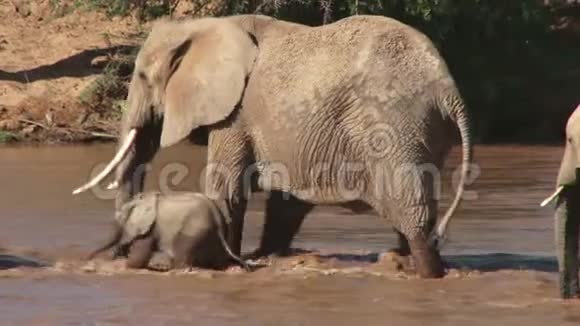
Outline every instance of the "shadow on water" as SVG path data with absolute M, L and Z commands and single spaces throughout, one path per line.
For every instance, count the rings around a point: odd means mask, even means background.
M 456 255 L 447 255 L 442 258 L 450 268 L 476 270 L 483 272 L 492 272 L 504 270 L 527 270 L 543 272 L 558 272 L 557 262 L 555 257 L 503 253 L 488 253 L 486 254 Z M 379 259 L 379 253 L 359 254 L 339 254 L 333 254 L 317 255 L 317 257 L 324 259 L 334 259 L 345 262 L 350 262 L 359 263 L 363 262 L 370 263 L 376 263 Z
M 543 272 L 558 272 L 557 260 L 553 257 L 504 253 L 487 253 L 485 254 L 453 255 L 442 256 L 446 266 L 451 269 L 472 270 L 483 272 L 495 272 L 505 270 L 523 270 Z M 294 252 L 287 256 L 296 256 L 307 254 L 313 255 L 322 260 L 334 260 L 345 263 L 364 264 L 370 264 L 377 263 L 380 259 L 380 253 L 357 254 L 343 253 L 324 254 L 318 253 L 308 250 L 294 249 Z M 39 268 L 52 266 L 51 264 L 36 258 L 32 258 L 10 254 L 0 254 L 0 270 L 5 270 L 14 268 L 25 267 Z M 253 269 L 259 269 L 266 266 L 255 265 Z
M 48 263 L 33 259 L 13 255 L 5 254 L 0 254 L 0 270 L 4 270 L 13 268 L 26 267 L 37 267 L 37 268 L 50 266 Z
M 478 270 L 484 272 L 491 272 L 503 270 L 528 270 L 544 272 L 558 272 L 557 262 L 555 257 L 516 254 L 502 253 L 490 253 L 488 254 L 458 255 L 453 255 L 445 256 L 444 258 L 452 268 L 464 268 Z

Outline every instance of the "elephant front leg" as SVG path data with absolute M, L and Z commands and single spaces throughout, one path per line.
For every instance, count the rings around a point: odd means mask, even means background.
M 398 238 L 398 247 L 388 250 L 388 254 L 393 258 L 391 258 L 397 265 L 397 270 L 408 270 L 412 268 L 411 253 L 409 243 L 405 235 L 395 228 L 394 229 Z
M 266 205 L 265 220 L 260 244 L 259 248 L 250 255 L 250 259 L 255 259 L 273 254 L 284 256 L 289 254 L 290 247 L 293 239 L 298 232 L 306 215 L 313 209 L 313 205 L 300 200 L 289 194 L 278 191 L 273 191 L 268 198 Z
M 577 189 L 568 189 L 559 200 L 557 206 L 555 214 L 555 235 L 557 251 L 557 256 L 559 268 L 559 279 L 560 297 L 564 299 L 574 298 L 580 296 L 580 290 L 578 273 L 579 269 L 578 245 L 579 237 L 580 219 L 578 215 L 578 208 L 569 197 L 577 198 L 577 191 L 571 191 Z M 576 195 L 571 196 L 572 192 Z
M 152 256 L 155 243 L 154 239 L 151 235 L 146 237 L 137 239 L 132 242 L 129 249 L 128 249 L 126 265 L 127 268 L 138 269 L 145 268 L 149 262 Z
M 226 226 L 227 241 L 233 253 L 237 256 L 241 256 L 243 228 L 248 196 L 251 190 L 251 177 L 254 170 L 249 168 L 255 160 L 253 150 L 248 136 L 236 119 L 213 126 L 209 131 L 208 150 L 208 162 L 204 194 L 215 201 L 225 218 Z
M 247 200 L 243 194 L 242 183 L 236 181 L 233 187 L 231 187 L 229 192 L 225 192 L 224 187 L 214 188 L 206 188 L 206 192 L 210 198 L 214 199 L 218 208 L 224 215 L 226 224 L 225 229 L 226 239 L 230 248 L 235 255 L 240 256 L 241 255 L 244 221 L 247 204 Z
M 234 254 L 239 256 L 241 255 L 243 231 L 245 214 L 247 206 L 247 199 L 242 194 L 241 182 L 239 186 L 235 186 L 230 193 L 223 191 L 219 188 L 210 188 L 210 190 L 206 189 L 206 195 L 215 200 L 216 204 L 221 212 L 224 214 L 226 223 L 225 228 L 227 242 Z
M 227 228 L 227 239 L 231 249 L 234 254 L 241 257 L 243 232 L 245 215 L 247 204 L 247 200 L 243 199 L 239 199 L 237 200 L 228 202 L 228 209 L 230 213 L 231 220 Z
M 241 255 L 244 220 L 247 204 L 247 196 L 250 192 L 251 187 L 250 178 L 252 172 L 249 168 L 250 164 L 254 161 L 252 148 L 247 141 L 248 137 L 243 130 L 236 126 L 236 122 L 231 122 L 212 128 L 209 135 L 208 150 L 208 163 L 206 177 L 205 194 L 210 198 L 216 201 L 221 212 L 225 215 L 228 244 L 235 255 Z
M 394 248 L 390 250 L 389 251 L 397 254 L 404 257 L 405 256 L 409 256 L 411 253 L 408 240 L 407 239 L 404 234 L 402 234 L 399 230 L 395 229 L 394 229 L 397 235 L 398 239 L 398 247 Z

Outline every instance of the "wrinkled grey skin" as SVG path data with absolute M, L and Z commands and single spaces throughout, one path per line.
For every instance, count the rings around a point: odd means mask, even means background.
M 557 187 L 564 186 L 563 191 L 558 195 L 555 213 L 555 234 L 557 254 L 559 265 L 560 280 L 559 284 L 560 288 L 560 296 L 565 299 L 576 297 L 580 297 L 579 276 L 579 258 L 578 253 L 580 225 L 580 187 L 578 183 L 580 164 L 580 106 L 578 106 L 568 120 L 566 128 L 566 144 L 557 179 Z
M 399 235 L 402 255 L 412 254 L 421 277 L 442 277 L 443 270 L 436 243 L 428 240 L 443 237 L 447 222 L 443 222 L 435 229 L 438 202 L 433 193 L 433 180 L 423 174 L 415 184 L 405 179 L 389 178 L 406 164 L 430 164 L 440 170 L 460 130 L 463 153 L 462 176 L 455 199 L 444 220 L 448 219 L 459 204 L 471 156 L 469 120 L 460 95 L 444 61 L 426 36 L 408 26 L 389 18 L 378 16 L 355 16 L 319 27 L 310 27 L 276 20 L 263 16 L 244 15 L 229 17 L 157 22 L 138 54 L 128 96 L 129 109 L 123 115 L 121 143 L 132 128 L 138 131 L 135 144 L 115 172 L 119 187 L 116 203 L 118 208 L 143 189 L 144 165 L 151 161 L 159 148 L 173 145 L 201 128 L 208 131 L 208 163 L 220 163 L 221 170 L 207 169 L 204 193 L 226 199 L 223 209 L 231 218 L 228 239 L 234 253 L 240 254 L 246 204 L 244 181 L 248 168 L 257 163 L 261 189 L 271 193 L 267 203 L 263 236 L 255 256 L 286 252 L 306 215 L 319 203 L 373 209 L 381 216 L 390 219 Z M 286 167 L 284 182 L 268 182 L 267 178 L 281 167 Z M 345 174 L 344 164 L 354 162 L 363 166 Z M 346 197 L 339 187 L 360 190 Z
M 148 192 L 137 195 L 134 199 L 122 206 L 120 211 L 116 215 L 116 220 L 111 237 L 103 246 L 90 254 L 87 259 L 92 258 L 106 250 L 113 248 L 113 259 L 125 255 L 129 256 L 126 262 L 127 267 L 136 269 L 148 267 L 152 269 L 164 271 L 174 268 L 198 267 L 222 269 L 228 266 L 231 257 L 248 271 L 250 267 L 237 256 L 232 253 L 225 239 L 225 220 L 215 203 L 203 194 L 186 192 L 169 196 L 154 192 Z

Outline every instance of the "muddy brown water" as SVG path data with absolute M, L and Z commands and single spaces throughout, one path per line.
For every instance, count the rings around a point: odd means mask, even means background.
M 475 159 L 482 172 L 471 189 L 477 196 L 465 201 L 452 222 L 450 237 L 441 253 L 452 269 L 442 280 L 419 280 L 411 274 L 397 272 L 388 261 L 376 257 L 395 245 L 395 238 L 388 222 L 371 213 L 357 214 L 335 207 L 319 207 L 308 217 L 293 247 L 315 251 L 273 261 L 272 265 L 248 274 L 233 269 L 224 273 L 198 270 L 163 273 L 124 270 L 121 262 L 83 261 L 82 257 L 104 238 L 112 212 L 111 192 L 102 191 L 72 196 L 71 191 L 87 179 L 92 168 L 98 168 L 112 156 L 115 147 L 108 144 L 85 146 L 4 147 L 0 149 L 0 325 L 350 325 L 488 325 L 492 323 L 500 325 L 578 325 L 580 321 L 579 301 L 563 302 L 558 299 L 551 207 L 541 208 L 538 203 L 552 190 L 562 147 L 478 146 Z M 188 169 L 186 178 L 176 185 L 168 184 L 171 190 L 198 189 L 197 176 L 201 173 L 205 156 L 202 148 L 181 145 L 163 151 L 156 159 L 148 188 L 159 188 L 159 174 Z M 255 249 L 261 232 L 263 195 L 258 194 L 251 201 L 244 234 L 244 251 Z M 449 178 L 445 179 L 441 212 L 450 200 Z M 447 174 L 458 164 L 457 148 L 448 162 Z

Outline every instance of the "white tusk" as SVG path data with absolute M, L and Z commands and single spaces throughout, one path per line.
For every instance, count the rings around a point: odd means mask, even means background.
M 94 178 L 84 185 L 78 188 L 73 191 L 73 195 L 78 194 L 87 190 L 93 187 L 100 182 L 110 174 L 113 170 L 124 158 L 127 154 L 135 138 L 137 133 L 137 129 L 131 129 L 129 132 L 125 141 L 119 150 L 114 157 L 106 167 Z
M 115 181 L 111 183 L 105 188 L 108 190 L 117 189 L 118 187 L 118 181 Z
M 559 186 L 554 193 L 543 201 L 540 205 L 542 207 L 546 206 L 549 203 L 553 200 L 561 193 L 564 188 L 564 186 Z

